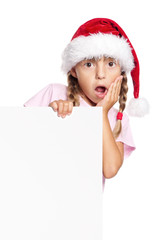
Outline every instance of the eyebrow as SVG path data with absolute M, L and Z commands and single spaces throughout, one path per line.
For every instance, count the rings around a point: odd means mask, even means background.
M 109 60 L 107 59 L 114 61 L 116 61 L 116 59 L 112 57 L 104 57 L 104 60 Z
M 82 61 L 91 61 L 95 62 L 96 61 L 95 57 L 89 59 L 85 59 Z
M 92 62 L 96 62 L 100 60 L 102 57 L 95 57 L 88 59 L 84 59 L 83 62 L 87 62 L 88 61 Z M 116 61 L 118 60 L 112 57 L 108 57 L 104 56 L 104 61 L 108 61 L 108 58 L 111 62 L 112 61 L 118 62 Z

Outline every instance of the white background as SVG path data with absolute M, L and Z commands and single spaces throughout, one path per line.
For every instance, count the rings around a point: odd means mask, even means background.
M 158 193 L 158 184 L 159 180 L 158 173 L 158 146 L 156 138 L 159 132 L 158 125 L 158 91 L 159 87 L 158 66 L 159 39 L 158 28 L 158 8 L 157 1 L 129 1 L 125 0 L 103 1 L 84 0 L 78 1 L 51 1 L 45 0 L 9 1 L 5 0 L 0 2 L 0 106 L 20 106 L 38 91 L 48 84 L 54 82 L 66 83 L 66 78 L 60 70 L 61 64 L 61 53 L 79 26 L 89 19 L 97 17 L 106 17 L 115 20 L 125 31 L 132 43 L 137 53 L 140 63 L 141 72 L 140 77 L 141 87 L 140 96 L 146 97 L 150 104 L 150 114 L 143 119 L 131 118 L 130 120 L 137 149 L 130 158 L 126 159 L 122 168 L 116 177 L 107 181 L 104 196 L 104 217 L 105 235 L 107 239 L 111 240 L 120 239 L 148 239 L 159 240 L 159 235 L 157 228 L 159 212 L 158 204 L 159 200 Z M 129 80 L 129 99 L 133 96 L 132 84 L 131 77 Z

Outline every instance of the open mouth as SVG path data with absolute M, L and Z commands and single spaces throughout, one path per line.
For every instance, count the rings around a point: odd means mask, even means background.
M 103 98 L 107 93 L 108 89 L 106 87 L 102 86 L 99 86 L 95 88 L 95 93 L 99 98 Z

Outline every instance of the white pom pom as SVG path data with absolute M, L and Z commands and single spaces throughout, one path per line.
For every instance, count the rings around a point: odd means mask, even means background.
M 148 114 L 149 110 L 149 106 L 148 101 L 144 98 L 135 98 L 131 99 L 129 103 L 127 108 L 126 109 L 129 115 L 132 116 L 142 117 L 146 114 Z

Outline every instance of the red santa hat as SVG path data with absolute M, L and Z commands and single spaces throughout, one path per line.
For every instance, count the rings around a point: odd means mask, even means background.
M 130 101 L 130 103 L 127 109 L 129 114 L 133 116 L 144 116 L 148 111 L 148 102 L 144 99 L 139 99 L 139 63 L 136 53 L 129 39 L 121 27 L 117 23 L 112 20 L 105 18 L 97 18 L 90 20 L 80 26 L 73 36 L 70 43 L 66 47 L 63 53 L 62 58 L 62 70 L 67 74 L 76 64 L 85 59 L 98 58 L 102 57 L 102 56 L 114 58 L 119 61 L 122 71 L 128 73 L 130 72 L 132 77 L 134 89 L 134 99 Z

